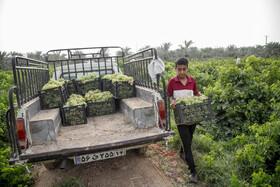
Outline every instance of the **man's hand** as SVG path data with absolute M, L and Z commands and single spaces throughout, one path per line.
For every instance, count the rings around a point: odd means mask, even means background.
M 207 98 L 205 95 L 201 94 L 197 95 L 200 96 L 204 99 L 208 99 Z
M 175 110 L 176 109 L 175 104 L 176 106 L 176 100 L 170 99 L 170 104 L 172 109 Z

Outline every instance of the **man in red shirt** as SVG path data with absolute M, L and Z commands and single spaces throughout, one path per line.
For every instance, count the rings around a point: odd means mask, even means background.
M 176 101 L 175 99 L 181 97 L 186 97 L 190 96 L 191 97 L 195 95 L 200 96 L 199 92 L 198 92 L 196 83 L 193 77 L 187 75 L 188 67 L 188 60 L 185 58 L 180 58 L 175 61 L 175 69 L 177 73 L 177 76 L 169 80 L 167 88 L 167 91 L 170 97 L 170 102 L 172 110 L 173 109 L 175 109 Z M 197 173 L 195 167 L 193 156 L 191 149 L 191 146 L 194 130 L 195 132 L 196 124 L 192 125 L 177 125 L 177 127 L 181 140 L 182 143 L 180 151 L 180 157 L 187 161 L 190 171 L 191 169 L 191 174 L 189 178 L 191 182 L 197 183 L 198 181 Z

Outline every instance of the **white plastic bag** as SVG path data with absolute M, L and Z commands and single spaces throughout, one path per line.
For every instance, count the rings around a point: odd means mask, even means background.
M 173 93 L 174 98 L 182 98 L 193 97 L 194 96 L 193 91 L 194 90 L 189 90 L 186 89 L 182 90 L 175 90 Z
M 157 74 L 161 73 L 165 70 L 165 66 L 163 61 L 159 58 L 157 59 L 153 59 L 149 65 L 148 68 L 149 73 L 151 78 L 154 83 L 156 83 L 157 82 L 156 77 Z

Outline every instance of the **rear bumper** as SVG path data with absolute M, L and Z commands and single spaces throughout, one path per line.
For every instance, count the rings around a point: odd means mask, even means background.
M 129 149 L 129 147 L 132 147 L 144 145 L 155 143 L 160 141 L 164 141 L 168 136 L 173 136 L 174 132 L 170 131 L 169 132 L 165 132 L 161 134 L 150 136 L 148 137 L 135 139 L 131 140 L 112 143 L 107 144 L 103 144 L 92 146 L 83 147 L 70 149 L 62 149 L 54 151 L 40 153 L 38 154 L 24 154 L 24 153 L 19 156 L 19 160 L 14 159 L 10 159 L 9 163 L 11 164 L 15 164 L 15 162 L 19 161 L 23 161 L 28 163 L 39 162 L 43 161 L 59 159 L 64 158 L 81 155 L 86 154 L 94 153 L 111 150 L 115 149 L 124 148 Z

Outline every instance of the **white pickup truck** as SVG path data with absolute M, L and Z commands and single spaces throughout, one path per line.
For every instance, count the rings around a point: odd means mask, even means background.
M 79 48 L 52 50 L 47 53 L 45 61 L 40 61 L 32 59 L 20 57 L 13 57 L 12 62 L 15 86 L 11 87 L 9 92 L 10 108 L 7 112 L 7 126 L 9 135 L 11 155 L 10 164 L 23 163 L 43 162 L 47 169 L 54 169 L 63 158 L 71 158 L 77 164 L 106 159 L 125 155 L 127 150 L 134 149 L 143 150 L 148 144 L 169 139 L 175 133 L 171 131 L 170 122 L 170 118 L 169 101 L 165 86 L 165 81 L 162 74 L 158 74 L 156 83 L 152 82 L 148 72 L 148 65 L 154 60 L 158 58 L 156 49 L 150 48 L 129 56 L 124 56 L 122 48 L 113 46 L 111 47 L 101 47 Z M 82 75 L 86 75 L 93 72 L 98 76 L 106 74 L 123 73 L 134 78 L 136 86 L 136 97 L 125 99 L 117 99 L 117 112 L 113 114 L 95 117 L 88 117 L 86 124 L 71 126 L 62 126 L 62 121 L 59 108 L 44 110 L 41 109 L 38 93 L 49 80 L 51 75 L 55 79 L 63 78 L 66 80 L 72 80 Z M 120 51 L 118 55 L 109 53 L 114 50 Z M 119 68 L 123 66 L 124 72 Z M 16 105 L 14 101 L 16 97 Z

